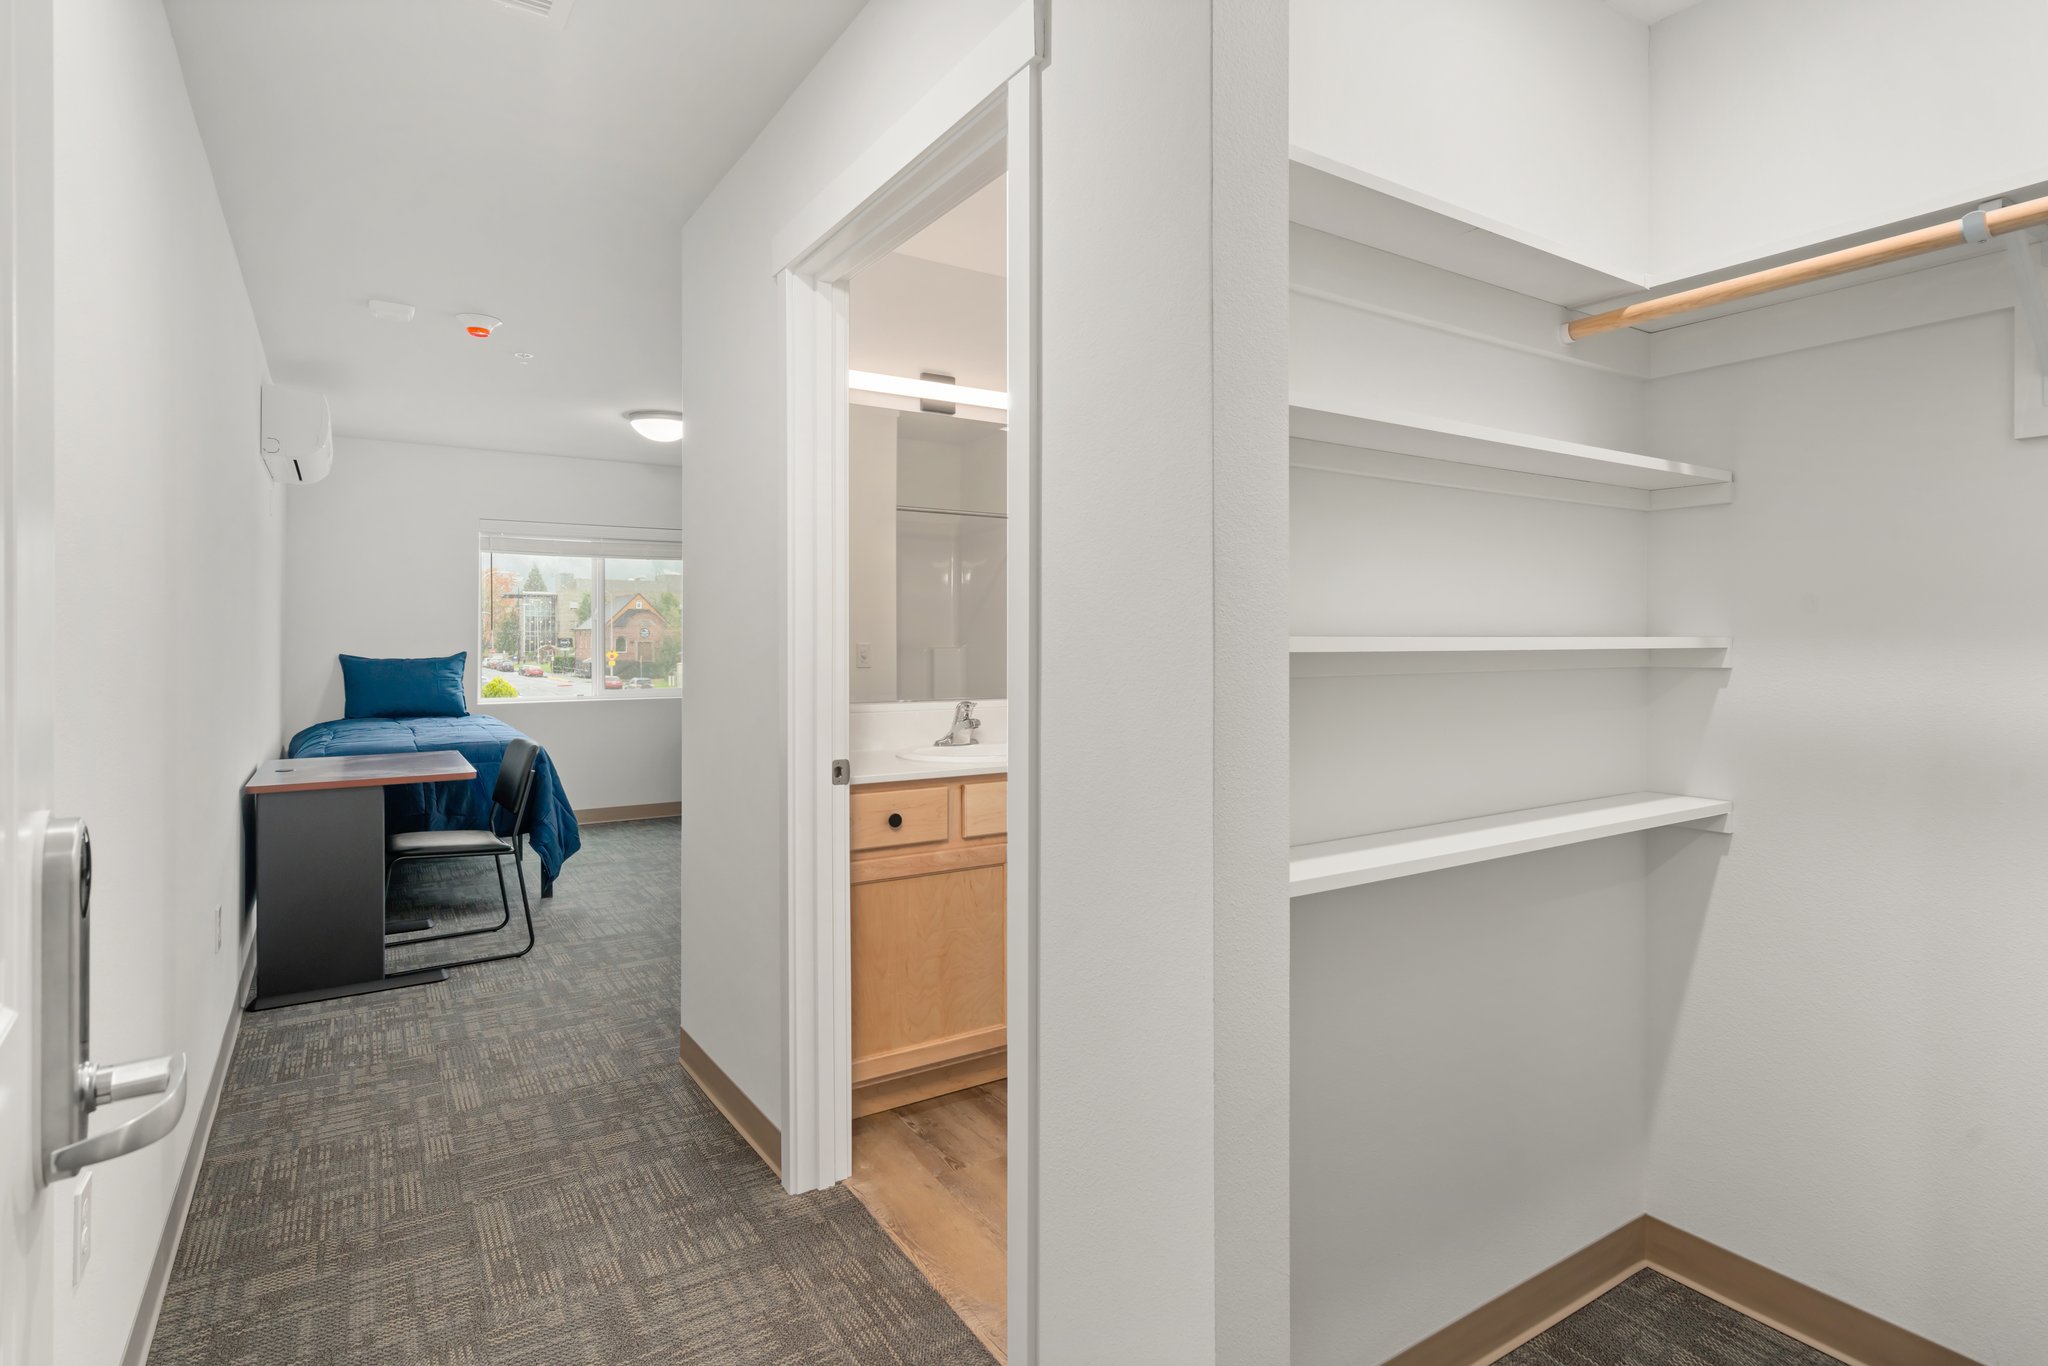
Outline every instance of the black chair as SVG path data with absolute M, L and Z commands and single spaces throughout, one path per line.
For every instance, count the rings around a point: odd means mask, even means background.
M 400 939 L 387 939 L 387 943 L 406 946 L 500 931 L 509 923 L 511 910 L 501 862 L 506 855 L 513 857 L 525 915 L 527 937 L 525 946 L 515 951 L 432 965 L 451 968 L 522 957 L 534 947 L 535 936 L 530 903 L 524 879 L 522 836 L 530 834 L 532 793 L 539 747 L 530 739 L 520 738 L 507 743 L 493 787 L 494 809 L 489 827 L 481 830 L 447 830 L 404 833 L 388 837 L 385 876 L 387 895 L 391 871 L 401 861 L 493 857 L 505 913 L 496 925 Z M 497 832 L 500 810 L 510 817 L 505 835 Z

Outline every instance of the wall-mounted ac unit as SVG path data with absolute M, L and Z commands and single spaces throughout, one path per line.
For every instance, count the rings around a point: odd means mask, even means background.
M 329 403 L 321 393 L 266 383 L 261 389 L 260 446 L 262 457 L 274 481 L 304 484 L 314 482 L 328 475 L 334 458 Z

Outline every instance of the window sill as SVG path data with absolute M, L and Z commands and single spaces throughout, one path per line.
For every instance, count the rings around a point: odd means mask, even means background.
M 679 700 L 683 690 L 678 688 L 638 690 L 612 690 L 604 695 L 549 698 L 472 699 L 473 708 L 480 710 L 503 707 L 548 706 L 606 703 L 622 701 L 645 702 L 667 698 Z

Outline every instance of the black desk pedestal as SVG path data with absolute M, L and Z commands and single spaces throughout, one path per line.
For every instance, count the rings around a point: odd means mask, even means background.
M 384 822 L 385 789 L 379 785 L 257 794 L 255 800 L 258 919 L 258 996 L 249 1008 L 259 1010 L 446 980 L 446 970 L 435 968 L 389 976 L 385 975 Z

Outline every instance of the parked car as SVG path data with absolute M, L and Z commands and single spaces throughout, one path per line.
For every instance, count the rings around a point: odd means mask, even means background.
M 543 677 L 545 672 L 542 666 L 536 663 L 522 666 L 518 671 L 522 676 L 538 678 Z
M 485 666 L 499 672 L 511 672 L 514 668 L 514 662 L 510 657 L 502 655 L 494 655 L 486 658 Z
M 585 660 L 576 664 L 575 673 L 577 677 L 587 679 L 593 676 L 593 667 L 591 661 Z
M 653 681 L 650 677 L 641 676 L 628 680 L 627 687 L 635 689 L 652 689 Z
M 609 691 L 624 688 L 624 682 L 620 677 L 613 675 L 607 675 L 603 681 L 603 687 Z

